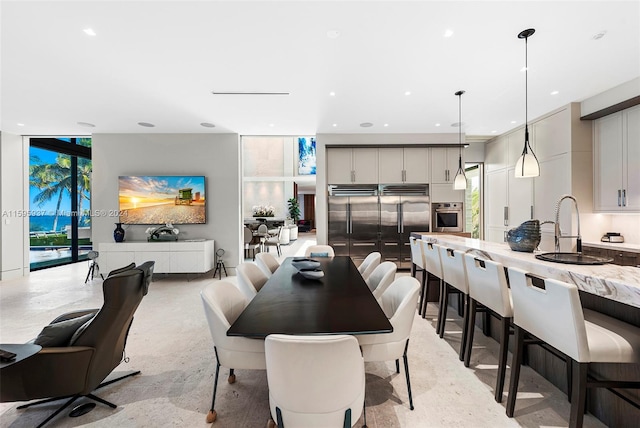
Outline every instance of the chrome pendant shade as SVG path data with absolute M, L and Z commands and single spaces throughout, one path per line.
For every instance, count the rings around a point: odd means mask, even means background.
M 456 92 L 455 95 L 459 97 L 459 119 L 458 123 L 459 133 L 459 156 L 458 169 L 455 176 L 454 181 L 454 190 L 464 190 L 467 186 L 467 182 L 466 177 L 462 163 L 461 150 L 462 152 L 461 130 L 462 126 L 461 115 L 461 96 L 466 92 L 462 90 Z
M 528 38 L 535 33 L 535 29 L 530 28 L 522 31 L 518 34 L 518 38 L 525 39 L 525 139 L 522 153 L 517 162 L 515 168 L 515 177 L 520 178 L 535 177 L 540 175 L 540 170 L 539 163 L 535 154 L 532 149 L 529 141 L 528 120 L 528 59 L 527 44 Z

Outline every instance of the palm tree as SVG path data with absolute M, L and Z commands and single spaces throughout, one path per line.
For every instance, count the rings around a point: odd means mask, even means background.
M 69 193 L 70 183 L 70 157 L 59 154 L 56 158 L 56 162 L 52 164 L 36 164 L 30 166 L 30 185 L 42 190 L 32 200 L 40 207 L 45 203 L 57 196 L 56 209 L 54 215 L 53 231 L 57 231 L 57 224 L 59 215 L 60 207 L 65 190 Z

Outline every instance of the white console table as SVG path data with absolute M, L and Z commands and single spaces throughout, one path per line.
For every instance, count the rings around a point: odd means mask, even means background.
M 203 273 L 214 269 L 214 240 L 196 241 L 129 242 L 115 243 L 99 243 L 99 261 L 100 271 L 105 275 L 112 270 L 129 264 L 133 262 L 138 265 L 147 261 L 155 261 L 154 273 Z

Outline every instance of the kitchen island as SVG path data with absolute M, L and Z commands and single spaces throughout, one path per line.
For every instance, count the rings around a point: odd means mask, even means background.
M 507 267 L 516 267 L 536 275 L 575 284 L 579 290 L 582 306 L 625 321 L 637 327 L 640 335 L 640 268 L 629 266 L 620 266 L 611 264 L 599 265 L 581 265 L 554 263 L 536 259 L 535 253 L 513 252 L 506 243 L 497 243 L 449 235 L 437 235 L 424 233 L 412 235 L 418 238 L 495 261 Z M 609 426 L 636 426 L 640 411 L 640 390 L 595 388 L 588 391 L 587 410 Z M 566 367 L 564 362 L 539 345 L 527 346 L 527 364 L 557 387 L 567 393 Z M 640 380 L 640 364 L 620 366 L 591 363 L 590 371 L 599 378 L 625 380 Z M 488 333 L 496 340 L 499 329 L 497 321 L 491 317 L 490 327 Z

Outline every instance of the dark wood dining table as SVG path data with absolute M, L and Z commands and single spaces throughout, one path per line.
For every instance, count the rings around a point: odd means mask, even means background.
M 291 264 L 293 257 L 287 258 L 271 277 L 228 330 L 227 335 L 261 338 L 273 333 L 297 335 L 328 334 L 367 334 L 392 332 L 393 328 L 349 256 L 337 256 L 330 258 L 313 258 L 320 262 L 324 276 L 317 280 L 304 278 Z

